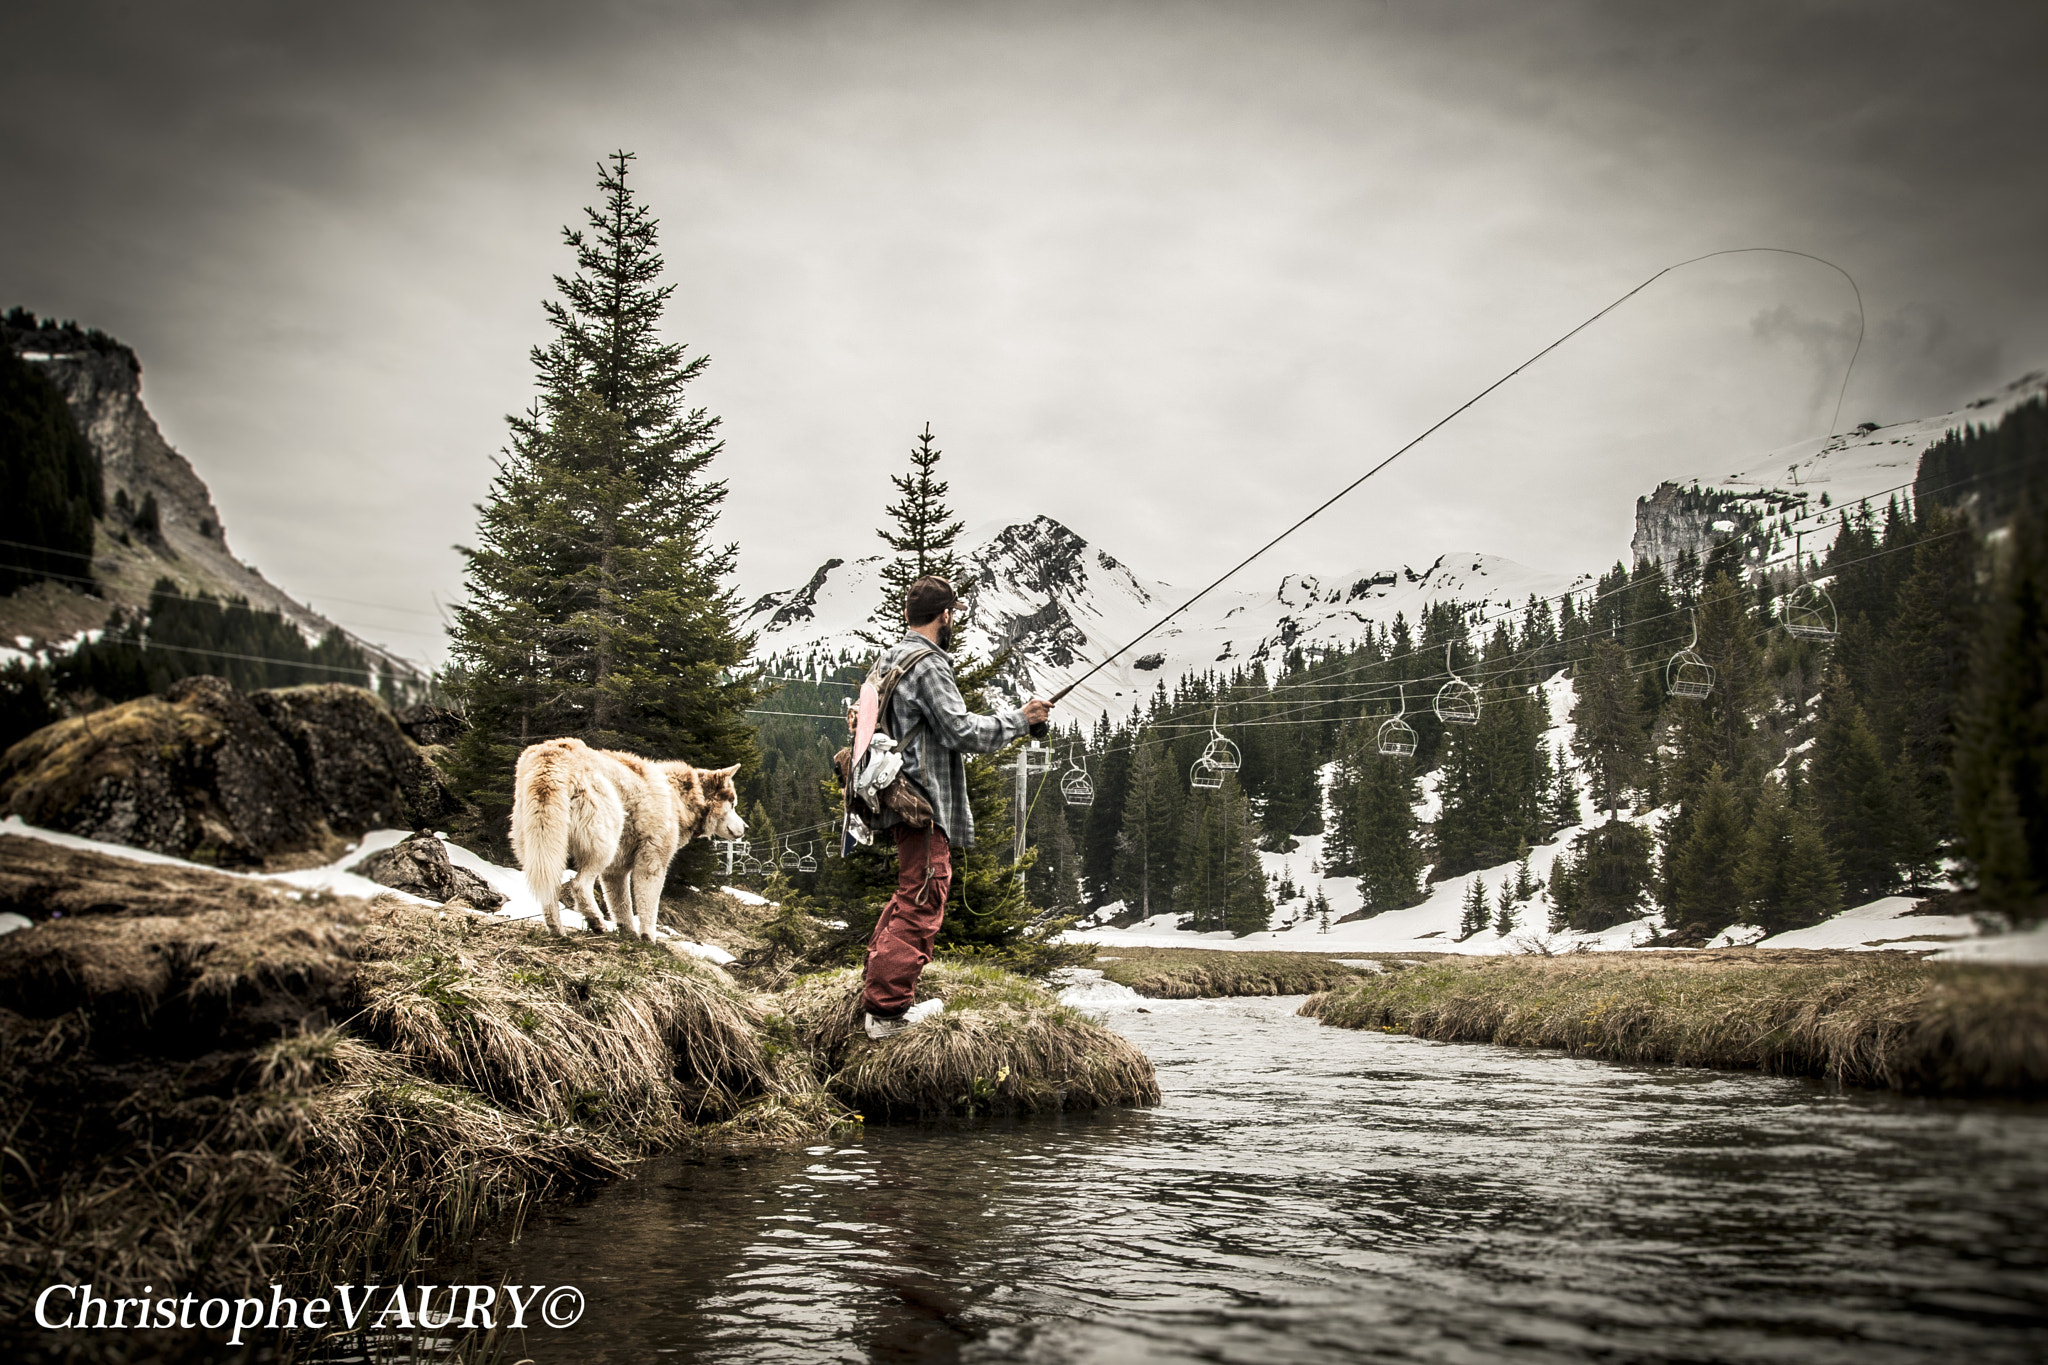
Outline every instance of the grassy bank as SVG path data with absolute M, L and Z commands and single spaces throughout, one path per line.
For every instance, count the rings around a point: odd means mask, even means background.
M 1565 957 L 1444 959 L 1365 979 L 1310 998 L 1300 1011 L 1333 1026 L 1380 1029 L 1432 1039 L 1550 1048 L 1617 1061 L 1766 1071 L 1823 1077 L 1844 1083 L 1932 1094 L 2048 1095 L 2048 969 L 1995 965 L 1928 963 L 1905 954 L 1729 951 L 1694 954 L 1608 954 Z
M 1199 949 L 1119 946 L 1090 963 L 1110 979 L 1150 998 L 1181 999 L 1249 995 L 1290 995 L 1332 990 L 1360 977 L 1362 972 L 1320 954 L 1293 952 L 1246 952 Z
M 1032 1112 L 1158 1103 L 1160 1094 L 1151 1064 L 1134 1045 L 1022 978 L 989 967 L 939 962 L 928 968 L 918 984 L 918 1000 L 943 999 L 945 1012 L 876 1046 L 858 1030 L 856 1008 L 862 980 L 855 969 L 818 974 L 795 981 L 774 1003 L 792 1044 L 812 1051 L 825 1075 L 828 1092 L 872 1118 L 969 1113 Z
M 868 1114 L 1063 1107 L 1156 1100 L 1157 1088 L 1144 1056 L 1025 982 L 987 969 L 933 969 L 926 982 L 955 1005 L 942 1024 L 921 1026 L 879 1047 L 852 1031 L 852 989 L 839 973 L 772 997 L 695 958 L 618 936 L 568 936 L 467 912 L 291 893 L 274 884 L 0 838 L 0 907 L 29 915 L 35 927 L 0 936 L 0 1111 L 10 1125 L 0 1169 L 0 1321 L 18 1326 L 35 1291 L 57 1279 L 106 1285 L 176 1284 L 225 1293 L 272 1282 L 377 1281 L 494 1220 L 624 1173 L 645 1153 L 689 1145 L 724 1148 L 811 1142 Z

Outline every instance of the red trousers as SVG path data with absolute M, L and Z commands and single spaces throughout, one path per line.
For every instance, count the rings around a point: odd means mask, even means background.
M 881 912 L 869 942 L 864 971 L 864 1007 L 879 1015 L 893 1016 L 902 1013 L 913 1003 L 915 986 L 924 966 L 931 960 L 932 949 L 944 917 L 944 908 L 952 877 L 950 846 L 944 832 L 935 826 L 921 831 L 900 825 L 893 830 L 897 846 L 899 873 L 897 890 Z

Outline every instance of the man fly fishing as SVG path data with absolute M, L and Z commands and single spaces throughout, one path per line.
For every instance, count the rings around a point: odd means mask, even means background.
M 896 800 L 886 791 L 876 803 L 879 827 L 894 839 L 899 865 L 897 890 L 879 916 L 867 949 L 861 1006 L 866 1034 L 877 1042 L 943 1009 L 939 1000 L 912 1007 L 916 983 L 931 957 L 953 876 L 952 851 L 973 847 L 974 824 L 967 793 L 964 754 L 994 752 L 1047 720 L 1052 704 L 1035 698 L 1018 709 L 995 715 L 971 714 L 960 693 L 950 656 L 957 596 L 946 579 L 926 575 L 911 584 L 905 595 L 906 634 L 874 663 L 869 679 L 884 678 L 872 724 L 890 737 L 902 763 L 891 785 L 910 789 Z

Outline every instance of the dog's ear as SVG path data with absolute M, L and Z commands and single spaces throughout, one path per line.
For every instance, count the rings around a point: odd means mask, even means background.
M 718 777 L 729 779 L 736 775 L 742 765 L 737 763 L 728 767 L 717 770 L 710 770 L 709 776 Z

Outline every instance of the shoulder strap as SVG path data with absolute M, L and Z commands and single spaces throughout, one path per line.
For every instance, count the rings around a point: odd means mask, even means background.
M 914 651 L 885 674 L 878 687 L 877 717 L 879 724 L 886 724 L 897 686 L 908 674 L 927 659 L 938 654 L 936 649 L 927 648 Z M 907 748 L 910 736 L 923 726 L 921 718 L 903 734 L 895 736 L 899 751 Z

